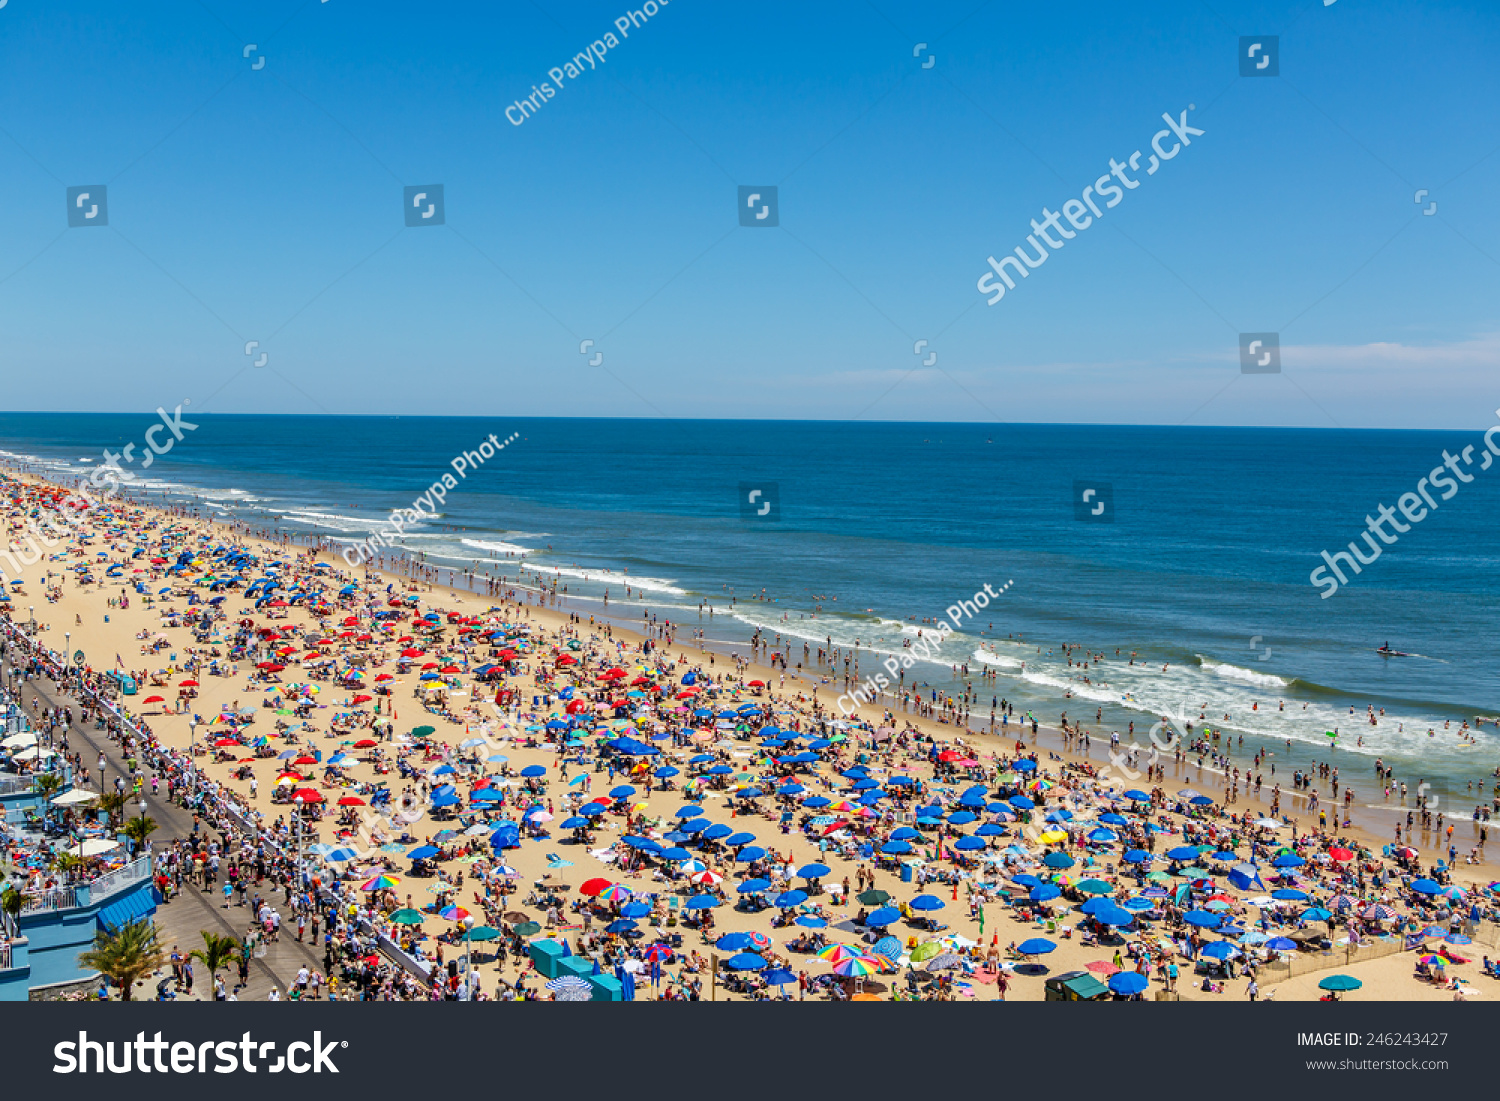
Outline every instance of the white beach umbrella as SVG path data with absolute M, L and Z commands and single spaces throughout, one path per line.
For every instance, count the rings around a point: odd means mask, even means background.
M 50 800 L 52 805 L 68 806 L 91 802 L 98 798 L 98 794 L 75 788 Z
M 24 731 L 0 741 L 0 748 L 11 749 L 21 749 L 35 745 L 37 740 L 36 734 L 31 731 Z
M 73 855 L 83 857 L 90 857 L 100 855 L 119 847 L 120 842 L 110 839 L 87 839 L 80 844 L 67 850 Z

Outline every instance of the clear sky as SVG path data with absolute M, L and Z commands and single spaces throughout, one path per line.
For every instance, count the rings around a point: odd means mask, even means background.
M 1500 404 L 1500 154 L 1500 4 L 1351 0 L 1080 3 L 907 0 L 730 3 L 672 0 L 619 34 L 624 1 L 396 4 L 375 0 L 7 1 L 0 24 L 0 373 L 9 409 L 128 411 L 178 403 L 220 412 L 475 414 L 1485 427 Z M 1139 149 L 1136 186 L 991 307 L 975 285 L 998 257 Z M 604 51 L 525 118 L 511 106 L 598 39 Z M 1281 374 L 1242 374 L 1239 333 L 1280 333 Z M 404 188 L 442 184 L 444 224 L 406 227 Z M 1152 137 L 1184 113 L 1200 135 L 1147 177 Z M 69 188 L 107 186 L 107 225 L 68 226 Z M 776 187 L 778 225 L 739 225 L 740 186 Z M 1276 76 L 1239 76 L 1241 37 L 1275 36 Z

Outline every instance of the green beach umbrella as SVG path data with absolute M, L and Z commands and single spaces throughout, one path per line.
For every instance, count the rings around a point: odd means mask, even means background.
M 1076 884 L 1076 890 L 1085 893 L 1095 895 L 1106 895 L 1112 892 L 1113 888 L 1107 883 L 1101 880 L 1091 878 L 1083 880 Z
M 405 925 L 418 925 L 424 920 L 424 916 L 420 911 L 410 908 L 404 908 L 394 912 L 389 919 L 394 923 Z
M 436 732 L 434 727 L 427 725 L 416 727 L 411 732 L 411 736 L 416 737 L 422 737 L 434 734 Z
M 541 925 L 533 921 L 528 921 L 519 924 L 514 927 L 515 933 L 523 937 L 527 937 L 532 936 L 541 931 Z
M 477 926 L 466 933 L 466 939 L 473 941 L 488 941 L 496 939 L 503 935 L 499 930 L 489 926 Z
M 1320 989 L 1336 992 L 1346 992 L 1360 989 L 1362 985 L 1361 981 L 1353 977 L 1345 975 L 1334 975 L 1321 980 L 1318 985 Z
M 920 944 L 910 952 L 910 958 L 914 963 L 922 962 L 935 957 L 943 951 L 944 947 L 939 941 L 931 941 Z
M 889 901 L 892 896 L 888 893 L 879 889 L 871 889 L 857 895 L 857 899 L 861 904 L 869 906 L 879 906 Z

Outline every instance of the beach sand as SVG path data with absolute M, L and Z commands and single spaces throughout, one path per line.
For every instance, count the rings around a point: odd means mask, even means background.
M 150 607 L 132 591 L 129 609 L 106 607 L 105 599 L 131 590 L 120 581 L 80 589 L 68 574 L 59 600 L 44 599 L 39 573 L 66 567 L 51 561 L 29 568 L 24 591 L 14 594 L 13 619 L 25 623 L 32 613 L 47 628 L 40 637 L 49 646 L 70 651 L 83 650 L 92 669 L 113 669 L 117 653 L 128 670 L 179 669 L 194 641 L 186 628 L 163 627 L 162 604 Z M 548 767 L 548 796 L 557 802 L 567 789 L 556 777 L 556 753 L 549 747 L 531 749 L 503 731 L 495 709 L 468 696 L 452 696 L 459 723 L 432 716 L 414 697 L 416 670 L 390 681 L 393 694 L 376 702 L 391 704 L 398 735 L 422 723 L 437 727 L 436 739 L 454 746 L 488 726 L 514 771 L 533 764 Z M 585 640 L 604 637 L 602 629 L 589 627 L 589 615 L 603 610 L 578 599 L 543 607 L 537 593 L 522 594 L 520 604 L 386 573 L 378 581 L 420 596 L 422 608 L 481 615 L 494 606 L 502 619 L 528 621 L 550 638 L 569 625 L 570 608 L 578 610 L 583 623 L 571 625 Z M 928 888 L 948 903 L 935 917 L 986 948 L 994 937 L 1001 945 L 1044 934 L 1055 940 L 1059 948 L 1039 962 L 1053 975 L 1110 959 L 1112 947 L 1087 947 L 1036 924 L 1016 920 L 1007 909 L 993 902 L 985 908 L 983 929 L 968 915 L 964 892 L 938 884 Z M 1354 975 L 1365 983 L 1357 999 L 1423 1000 L 1452 998 L 1452 993 L 1414 981 L 1409 952 L 1291 978 L 1276 990 L 1278 1000 L 1317 998 L 1317 979 L 1336 972 Z M 506 907 L 511 910 L 533 882 L 566 883 L 573 887 L 600 875 L 614 880 L 616 875 L 581 846 L 562 844 L 556 836 L 551 842 L 527 842 L 504 856 L 521 874 L 522 889 Z M 169 710 L 185 674 L 171 671 L 160 688 L 144 682 L 139 695 L 120 699 L 166 744 L 185 749 L 190 741 L 189 716 Z M 788 856 L 797 866 L 824 857 L 800 832 L 779 833 L 774 812 L 759 818 L 734 815 L 721 798 L 704 801 L 703 817 L 758 834 L 759 844 Z M 268 687 L 246 683 L 251 663 L 241 661 L 236 677 L 203 677 L 190 709 L 207 719 L 225 707 L 259 707 Z M 786 676 L 783 689 L 781 672 L 752 661 L 742 680 L 760 679 L 770 686 L 761 699 L 774 706 L 789 703 L 801 709 L 815 697 L 828 710 L 840 691 L 834 684 L 816 684 L 813 676 Z M 1045 727 L 1034 737 L 1028 729 L 1023 741 L 1040 754 L 1044 771 L 1055 774 L 1065 762 L 1107 763 L 1108 733 L 1095 731 L 1091 756 L 1064 750 L 1061 732 Z M 231 779 L 232 764 L 216 764 L 200 755 L 198 766 L 263 813 L 269 822 L 288 810 L 272 802 L 273 761 L 257 761 L 258 795 L 251 799 L 248 783 Z M 774 940 L 776 954 L 792 929 L 772 929 L 773 908 L 750 915 L 733 909 L 733 867 L 722 865 L 731 902 L 715 911 L 715 937 L 729 931 L 763 932 Z M 923 719 L 911 719 L 897 711 L 896 725 L 912 724 L 941 740 L 962 736 L 974 755 L 987 762 L 994 753 L 1012 754 L 1018 727 L 1012 723 L 1010 737 L 994 737 Z M 1166 792 L 1189 786 L 1221 800 L 1224 780 L 1216 771 L 1164 757 Z M 707 655 L 681 638 L 652 656 L 677 662 L 679 673 L 701 663 L 718 682 L 740 684 L 726 655 L 719 653 L 710 669 Z M 1204 994 L 1184 962 L 1177 990 L 1182 998 L 1213 1000 L 1245 997 L 1245 979 L 1234 980 L 1225 993 Z M 310 553 L 295 543 L 252 539 L 219 526 L 222 539 L 253 544 L 264 554 L 288 557 Z M 1045 974 L 1015 973 L 1010 978 L 1007 1000 L 1041 1000 Z M 670 815 L 685 801 L 679 791 L 649 791 L 631 801 L 648 804 L 647 816 Z M 313 720 L 324 731 L 327 716 L 351 694 L 325 680 Z M 260 627 L 267 617 L 233 592 L 224 605 L 230 622 L 249 616 Z M 918 888 L 880 870 L 875 883 L 898 901 L 910 898 Z M 857 944 L 856 936 L 835 927 L 858 906 L 833 906 L 828 939 Z M 1291 796 L 1284 779 L 1283 808 L 1299 825 L 1298 834 L 1316 824 Z M 521 712 L 531 714 L 530 699 L 548 691 L 529 677 L 510 679 L 525 701 Z M 1460 865 L 1452 871 L 1456 882 L 1483 884 L 1491 878 L 1487 868 Z M 1337 832 L 1378 852 L 1388 839 L 1356 827 Z M 395 773 L 377 778 L 371 766 L 361 763 L 352 770 L 360 780 L 385 781 L 398 793 L 406 786 Z M 365 667 L 371 672 L 394 672 L 392 646 L 374 646 L 370 653 L 382 655 Z M 1261 814 L 1269 809 L 1269 785 L 1259 798 L 1246 794 L 1230 808 L 1237 813 L 1248 807 Z M 398 895 L 412 895 L 413 905 L 422 906 L 428 881 L 404 877 Z M 612 638 L 625 643 L 638 660 L 641 633 L 611 625 Z M 811 957 L 790 955 L 789 967 L 824 974 L 829 965 Z M 162 524 L 185 524 L 200 532 L 211 528 L 207 522 L 149 511 Z M 976 982 L 964 994 L 980 1001 L 996 997 L 994 983 Z M 831 883 L 854 874 L 855 863 L 833 858 Z M 413 835 L 427 839 L 441 828 L 427 817 L 410 828 Z M 619 827 L 617 818 L 607 816 L 596 846 L 607 845 Z M 695 931 L 683 929 L 685 950 L 709 951 Z M 620 881 L 633 890 L 663 889 L 647 879 L 627 876 Z M 161 633 L 171 644 L 156 654 L 143 654 L 143 646 Z M 313 622 L 309 612 L 292 606 L 284 623 Z M 549 868 L 546 852 L 558 852 L 573 863 L 569 868 Z M 326 818 L 312 840 L 334 841 L 332 823 Z M 700 626 L 716 633 L 707 616 L 680 625 L 685 634 Z M 343 559 L 324 551 L 316 559 L 347 572 Z M 865 705 L 858 714 L 878 725 L 883 709 Z M 1058 928 L 1076 925 L 1078 915 L 1061 907 Z M 539 723 L 561 712 L 561 704 L 533 711 Z M 880 993 L 891 978 L 867 980 L 865 990 Z M 591 774 L 596 795 L 610 787 L 603 774 Z M 291 664 L 282 680 L 307 680 L 307 675 Z M 153 693 L 167 697 L 168 704 L 145 706 L 140 702 Z M 482 968 L 487 990 L 500 971 L 489 965 Z M 736 744 L 735 757 L 748 761 L 751 742 Z M 477 912 L 467 883 L 457 899 Z M 434 933 L 449 926 L 434 916 L 423 926 Z M 1477 973 L 1476 963 L 1449 968 L 1462 976 Z M 274 720 L 263 712 L 253 731 L 263 732 Z M 107 546 L 107 541 L 95 540 L 89 555 Z M 1429 838 L 1423 860 L 1435 859 Z M 520 906 L 529 916 L 541 920 L 535 908 Z M 200 746 L 212 729 L 198 728 Z M 890 930 L 905 939 L 912 933 L 898 927 Z M 450 872 L 463 870 L 463 864 L 444 864 Z M 170 606 L 180 611 L 184 602 L 175 599 Z M 513 979 L 514 963 L 502 973 Z M 152 582 L 153 592 L 168 583 Z M 716 998 L 731 997 L 719 988 Z M 1154 981 L 1147 997 L 1160 988 Z M 1143 780 L 1125 786 L 1147 786 Z M 1295 765 L 1282 761 L 1285 772 Z M 844 768 L 852 758 L 843 753 Z

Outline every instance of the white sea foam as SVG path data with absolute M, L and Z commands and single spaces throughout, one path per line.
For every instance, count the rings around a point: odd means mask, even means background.
M 513 543 L 495 540 L 461 538 L 460 543 L 465 546 L 498 554 L 525 555 L 534 553 L 534 548 L 530 548 Z
M 1289 682 L 1281 677 L 1271 674 L 1263 673 L 1226 663 L 1216 663 L 1200 656 L 1199 661 L 1202 668 L 1219 676 L 1262 687 L 1273 688 L 1286 688 Z
M 628 586 L 634 590 L 681 596 L 687 595 L 687 591 L 673 584 L 671 579 L 656 578 L 623 573 L 607 569 L 580 569 L 527 563 L 525 569 L 539 573 L 560 577 L 568 577 L 611 586 Z

